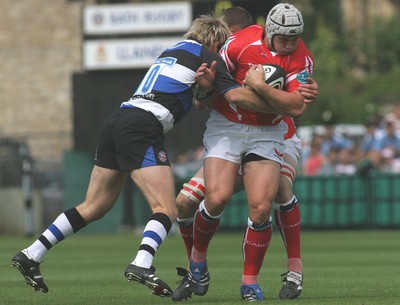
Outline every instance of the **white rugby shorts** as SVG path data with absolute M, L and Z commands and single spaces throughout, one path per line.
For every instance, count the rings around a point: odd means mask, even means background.
M 284 141 L 285 146 L 284 151 L 285 155 L 289 155 L 290 156 L 294 159 L 296 163 L 296 167 L 295 170 L 298 171 L 300 167 L 301 163 L 302 149 L 302 143 L 300 139 L 297 135 L 292 135 L 294 136 Z
M 277 125 L 273 126 L 256 126 L 236 123 L 228 120 L 217 111 L 213 110 L 206 124 L 207 128 L 204 135 L 205 158 L 215 157 L 223 159 L 234 163 L 241 164 L 242 158 L 248 154 L 253 153 L 270 160 L 276 161 L 282 166 L 284 150 L 284 136 L 287 131 L 287 125 L 283 121 Z

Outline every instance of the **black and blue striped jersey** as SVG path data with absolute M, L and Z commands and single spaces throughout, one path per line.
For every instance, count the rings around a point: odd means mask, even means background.
M 216 76 L 214 84 L 221 95 L 229 90 L 238 87 L 239 85 L 228 72 L 225 63 L 219 55 L 210 51 L 198 42 L 193 40 L 185 40 L 165 50 L 148 70 L 139 86 L 130 100 L 121 104 L 121 108 L 128 107 L 139 107 L 154 113 L 160 120 L 167 115 L 163 114 L 158 115 L 157 111 L 161 108 L 152 103 L 159 104 L 172 115 L 171 120 L 171 125 L 178 123 L 190 109 L 193 104 L 193 89 L 196 85 L 195 80 L 196 70 L 204 63 L 211 64 L 214 60 L 217 61 Z

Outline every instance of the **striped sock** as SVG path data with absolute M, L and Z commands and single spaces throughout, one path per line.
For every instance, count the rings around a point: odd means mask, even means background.
M 76 209 L 77 208 L 71 208 L 58 216 L 56 219 L 43 233 L 32 245 L 27 248 L 27 252 L 30 258 L 36 261 L 42 262 L 44 254 L 49 250 L 56 244 L 86 226 L 86 223 L 82 217 Z
M 149 268 L 151 267 L 154 256 L 158 248 L 166 238 L 171 228 L 172 224 L 170 218 L 166 214 L 160 213 L 154 213 L 143 231 L 141 244 L 138 252 L 132 264 L 136 265 L 140 267 Z

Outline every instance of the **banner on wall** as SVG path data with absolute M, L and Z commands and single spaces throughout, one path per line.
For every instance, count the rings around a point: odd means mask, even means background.
M 120 69 L 125 69 L 146 68 L 151 66 L 155 60 L 164 50 L 182 40 L 181 36 L 175 37 L 156 37 L 139 39 L 139 38 L 132 39 L 88 40 L 84 42 L 83 49 L 83 65 L 84 69 L 89 70 Z
M 221 0 L 219 1 L 165 2 L 130 4 L 98 5 L 87 6 L 83 10 L 83 32 L 84 36 L 83 47 L 83 70 L 90 70 L 148 68 L 161 53 L 165 49 L 171 46 L 183 38 L 169 35 L 177 35 L 185 33 L 190 27 L 193 21 L 197 16 L 212 13 L 219 17 L 224 9 L 234 6 L 240 6 L 248 10 L 253 17 L 255 23 L 264 24 L 267 13 L 278 2 L 274 0 L 262 2 L 258 0 L 239 0 L 229 1 Z M 152 37 L 139 38 L 149 33 Z M 153 38 L 155 34 L 160 36 Z
M 192 4 L 189 2 L 159 2 L 155 3 L 128 4 L 110 5 L 98 5 L 85 7 L 83 11 L 83 35 L 102 35 L 119 34 L 150 33 L 185 32 L 190 26 L 192 22 Z

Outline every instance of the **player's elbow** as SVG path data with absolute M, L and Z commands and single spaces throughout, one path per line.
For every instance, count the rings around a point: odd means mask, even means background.
M 295 118 L 299 117 L 303 115 L 307 108 L 307 103 L 304 102 L 304 97 L 299 94 L 296 93 L 290 96 L 290 103 L 287 104 L 290 105 L 291 105 L 288 110 L 287 116 L 288 115 L 292 117 Z
M 234 103 L 240 100 L 241 96 L 240 93 L 241 91 L 236 88 L 228 91 L 223 94 L 223 95 L 226 101 L 228 101 L 230 103 Z
M 307 104 L 302 102 L 297 105 L 295 106 L 297 107 L 292 107 L 289 109 L 289 113 L 286 115 L 292 116 L 290 117 L 296 118 L 302 116 L 305 112 L 307 108 Z

